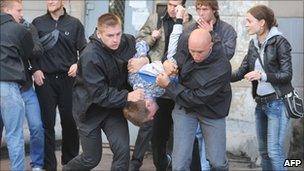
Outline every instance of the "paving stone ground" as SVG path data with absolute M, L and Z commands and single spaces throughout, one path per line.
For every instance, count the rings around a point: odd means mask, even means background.
M 229 159 L 229 164 L 230 170 L 260 170 L 262 169 L 258 167 L 250 168 L 250 163 L 247 158 L 243 157 L 235 156 L 228 155 Z M 111 151 L 108 147 L 109 146 L 105 146 L 103 150 L 103 155 L 101 161 L 97 167 L 93 169 L 97 171 L 102 170 L 110 170 L 113 155 Z M 9 165 L 9 160 L 7 155 L 7 151 L 5 147 L 1 147 L 0 152 L 1 152 L 0 159 L 0 170 L 2 171 L 9 170 L 10 166 Z M 143 165 L 141 168 L 142 171 L 154 171 L 155 169 L 154 164 L 153 166 L 153 161 L 151 153 L 148 152 L 145 157 L 144 162 L 143 160 Z M 62 168 L 60 159 L 61 154 L 61 150 L 57 150 L 56 153 L 58 164 L 57 170 L 61 170 Z M 30 170 L 30 158 L 28 153 L 28 149 L 27 148 L 26 162 L 27 166 L 26 167 L 27 170 Z

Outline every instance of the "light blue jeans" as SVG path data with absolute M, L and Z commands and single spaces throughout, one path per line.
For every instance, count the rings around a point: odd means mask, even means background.
M 11 165 L 11 170 L 18 170 L 20 171 L 25 170 L 25 158 L 24 145 L 23 126 L 23 122 L 25 110 L 24 103 L 21 96 L 20 88 L 19 84 L 12 82 L 8 82 L 0 81 L 0 105 L 1 115 L 6 132 L 6 139 Z
M 172 166 L 172 170 L 181 170 L 186 171 L 190 170 L 190 166 L 192 159 L 193 144 L 198 124 L 200 124 L 203 134 L 202 134 L 205 141 L 206 157 L 210 164 L 210 170 L 228 170 L 228 161 L 226 155 L 226 123 L 225 118 L 216 119 L 212 119 L 204 117 L 198 114 L 191 113 L 187 113 L 182 107 L 175 103 L 175 107 L 172 113 L 173 123 L 174 128 L 173 143 Z
M 3 128 L 4 124 L 3 126 L 3 121 L 1 115 L 1 109 L 0 112 L 0 147 L 2 142 L 2 136 Z
M 284 103 L 281 99 L 275 100 L 265 103 L 257 104 L 255 112 L 256 118 L 257 140 L 258 140 L 259 150 L 262 160 L 262 170 L 278 170 L 282 171 L 287 170 L 283 166 L 285 159 L 284 145 L 286 141 L 286 136 L 289 124 L 289 120 L 286 116 L 286 109 Z
M 209 162 L 206 158 L 206 154 L 205 143 L 202 132 L 200 124 L 199 123 L 197 129 L 196 133 L 196 137 L 198 141 L 199 148 L 200 162 L 201 166 L 201 170 L 205 171 L 210 170 L 210 167 Z
M 27 90 L 21 93 L 23 100 L 25 104 L 25 113 L 30 133 L 30 150 L 31 164 L 32 168 L 38 167 L 42 168 L 44 163 L 44 130 L 42 125 L 40 108 L 36 93 L 33 88 L 34 87 L 32 87 Z

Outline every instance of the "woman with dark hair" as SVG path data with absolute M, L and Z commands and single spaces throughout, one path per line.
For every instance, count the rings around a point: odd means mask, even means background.
M 278 30 L 278 25 L 272 10 L 266 6 L 262 5 L 259 5 L 252 8 L 247 12 L 246 19 L 246 27 L 249 34 L 256 36 L 250 41 L 248 51 L 240 67 L 232 75 L 232 82 L 238 81 L 244 78 L 251 82 L 253 86 L 252 93 L 257 105 L 255 111 L 256 119 L 257 141 L 258 139 L 259 150 L 262 160 L 262 170 L 286 170 L 283 165 L 285 159 L 284 148 L 289 120 L 286 114 L 286 108 L 283 101 L 283 96 L 291 92 L 293 88 L 291 84 L 292 76 L 291 47 L 289 43 Z

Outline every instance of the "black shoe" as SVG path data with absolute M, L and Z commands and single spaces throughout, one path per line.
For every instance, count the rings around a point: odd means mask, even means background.
M 140 167 L 142 166 L 142 162 L 138 161 L 139 160 L 134 160 L 134 159 L 130 161 L 129 167 L 129 171 L 139 171 Z

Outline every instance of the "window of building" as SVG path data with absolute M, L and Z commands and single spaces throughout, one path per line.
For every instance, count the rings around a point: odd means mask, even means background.
M 120 17 L 120 18 L 122 22 L 122 27 L 124 26 L 124 22 L 125 6 L 125 0 L 109 0 L 109 12 L 112 13 L 113 13 Z

